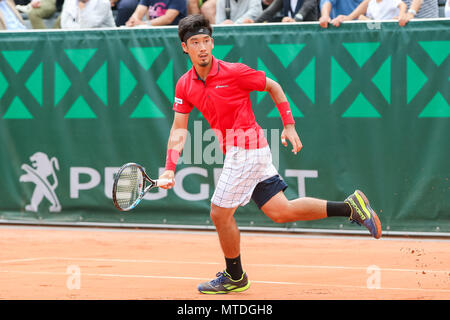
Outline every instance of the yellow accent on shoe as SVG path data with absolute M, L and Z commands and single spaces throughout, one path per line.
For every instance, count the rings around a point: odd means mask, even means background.
M 201 293 L 206 294 L 225 294 L 229 292 L 230 291 L 200 291 Z
M 250 281 L 248 281 L 247 285 L 243 287 L 237 288 L 230 291 L 234 292 L 241 292 L 247 290 L 250 286 Z
M 353 217 L 353 213 L 354 213 L 353 209 L 355 209 L 362 221 L 366 220 L 367 219 L 363 212 L 360 210 L 355 201 L 351 198 L 350 197 L 347 201 L 351 204 L 352 208 L 352 212 L 350 218 L 351 219 L 356 219 Z
M 365 212 L 368 216 L 369 219 L 371 219 L 371 217 L 370 210 L 368 210 L 363 199 L 362 198 L 357 191 L 356 193 L 355 191 L 355 195 L 358 200 L 359 203 L 361 207 Z
M 223 285 L 227 290 L 231 290 L 237 287 L 236 285 L 228 284 L 224 284 L 226 285 Z
M 229 273 L 225 270 L 224 269 L 224 274 L 226 274 L 230 280 L 234 282 L 238 282 L 242 280 L 244 278 L 245 272 L 245 271 L 243 272 L 241 278 L 237 280 L 234 280 Z

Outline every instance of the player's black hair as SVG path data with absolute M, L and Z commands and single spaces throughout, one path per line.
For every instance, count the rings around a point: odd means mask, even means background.
M 179 21 L 178 28 L 178 34 L 181 42 L 184 42 L 192 35 L 200 33 L 212 35 L 212 28 L 208 19 L 200 14 L 195 14 L 193 15 L 189 15 Z M 199 32 L 200 29 L 203 32 Z

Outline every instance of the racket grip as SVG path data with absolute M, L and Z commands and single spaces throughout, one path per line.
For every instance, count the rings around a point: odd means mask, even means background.
M 164 186 L 168 184 L 173 182 L 173 180 L 171 179 L 165 179 L 164 178 L 156 180 L 156 185 L 157 187 Z

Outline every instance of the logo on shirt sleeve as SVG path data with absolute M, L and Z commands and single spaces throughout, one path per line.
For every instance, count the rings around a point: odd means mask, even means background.
M 175 97 L 175 103 L 179 104 L 183 104 L 183 100 L 179 98 Z

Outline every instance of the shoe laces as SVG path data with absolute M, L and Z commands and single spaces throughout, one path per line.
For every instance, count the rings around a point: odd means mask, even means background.
M 217 278 L 212 280 L 211 283 L 211 285 L 216 286 L 225 282 L 227 278 L 224 272 L 218 272 L 216 275 Z

